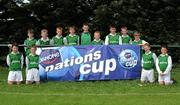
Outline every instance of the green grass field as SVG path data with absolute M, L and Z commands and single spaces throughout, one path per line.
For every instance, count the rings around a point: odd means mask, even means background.
M 161 86 L 157 83 L 151 84 L 146 84 L 142 86 L 139 86 L 139 80 L 134 80 L 114 81 L 104 81 L 72 82 L 47 82 L 40 85 L 27 85 L 23 84 L 18 86 L 14 85 L 11 86 L 7 85 L 7 81 L 8 69 L 0 67 L 0 101 L 1 105 L 180 105 L 180 83 L 177 83 L 170 86 Z M 180 66 L 173 69 L 172 73 L 172 77 L 178 82 L 180 81 Z

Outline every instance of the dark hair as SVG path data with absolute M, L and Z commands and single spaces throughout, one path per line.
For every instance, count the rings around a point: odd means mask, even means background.
M 109 28 L 116 28 L 116 26 L 112 24 L 112 25 L 109 26 Z
M 34 32 L 34 30 L 32 29 L 28 29 L 27 32 L 33 34 Z

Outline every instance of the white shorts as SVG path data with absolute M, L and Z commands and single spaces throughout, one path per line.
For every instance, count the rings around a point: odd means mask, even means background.
M 29 81 L 40 81 L 40 78 L 38 69 L 34 68 L 32 69 L 27 70 L 26 80 Z
M 141 76 L 141 81 L 148 81 L 152 83 L 153 81 L 154 83 L 154 69 L 148 70 L 142 69 Z
M 158 80 L 160 82 L 170 83 L 171 82 L 171 78 L 170 73 L 165 74 L 167 75 L 161 76 L 159 73 Z
M 8 77 L 8 81 L 11 81 L 16 82 L 14 81 L 18 82 L 23 81 L 22 72 L 23 71 L 9 71 Z

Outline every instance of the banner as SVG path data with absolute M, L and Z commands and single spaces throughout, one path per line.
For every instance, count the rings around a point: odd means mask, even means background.
M 73 46 L 53 47 L 43 48 L 39 49 L 40 53 L 40 57 L 39 72 L 41 79 L 42 80 L 47 80 L 66 81 L 71 81 L 92 80 L 109 80 L 130 79 L 135 79 L 140 77 L 141 64 L 140 61 L 140 47 L 135 45 L 100 45 L 96 46 Z

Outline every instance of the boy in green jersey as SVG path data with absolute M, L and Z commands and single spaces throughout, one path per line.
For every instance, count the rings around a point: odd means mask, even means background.
M 34 33 L 32 29 L 28 29 L 27 34 L 28 37 L 24 42 L 25 47 L 26 45 L 25 50 L 26 55 L 28 55 L 30 52 L 30 47 L 35 45 L 37 40 L 35 39 L 34 38 Z
M 92 41 L 92 45 L 103 45 L 104 44 L 103 40 L 100 39 L 101 36 L 100 31 L 95 31 L 94 34 L 94 40 Z
M 27 70 L 26 79 L 26 84 L 32 84 L 35 80 L 36 84 L 37 84 L 41 83 L 40 82 L 39 72 L 38 74 L 39 70 L 38 72 L 39 58 L 39 57 L 36 53 L 36 47 L 34 46 L 32 46 L 30 50 L 30 54 L 27 56 L 26 57 L 26 66 Z
M 64 45 L 64 37 L 62 35 L 63 31 L 63 28 L 61 26 L 57 26 L 59 27 L 56 27 L 56 31 L 57 35 L 52 38 L 50 42 L 51 45 L 60 46 Z
M 83 31 L 81 35 L 81 45 L 90 45 L 91 43 L 91 35 L 89 31 L 89 27 L 88 24 L 84 23 L 86 24 L 83 24 L 83 28 L 82 26 Z
M 116 27 L 112 25 L 110 27 L 110 34 L 106 36 L 105 41 L 105 45 L 121 45 L 122 43 L 122 39 L 120 35 L 116 33 Z
M 143 47 L 144 47 L 145 52 L 142 56 L 142 62 L 141 60 L 142 64 L 141 62 L 142 67 L 141 78 L 141 83 L 149 82 L 152 83 L 154 82 L 154 70 L 156 59 L 157 59 L 156 54 L 150 51 L 150 46 L 147 42 Z
M 140 34 L 137 30 L 134 34 L 134 41 L 131 43 L 134 45 L 139 45 L 141 48 L 140 53 L 141 51 L 141 57 L 143 53 L 143 47 L 141 47 L 147 43 L 147 42 L 143 40 L 140 39 Z
M 41 39 L 39 39 L 36 43 L 37 47 L 39 45 L 50 45 L 50 39 L 48 37 L 48 30 L 46 29 L 42 29 L 41 32 Z
M 158 72 L 158 80 L 159 84 L 163 85 L 163 84 L 167 85 L 172 84 L 171 77 L 171 72 L 170 74 L 172 67 L 172 61 L 171 56 L 169 56 L 167 52 L 168 52 L 167 46 L 162 46 L 161 49 L 161 54 L 159 55 L 157 60 L 156 61 L 156 68 Z
M 132 44 L 132 40 L 131 37 L 126 33 L 128 32 L 127 27 L 123 26 L 125 27 L 121 27 L 122 40 L 122 44 Z
M 16 45 L 12 45 L 12 51 L 11 53 L 7 55 L 7 60 L 6 58 L 7 64 L 9 67 L 9 71 L 10 69 L 8 76 L 8 84 L 11 85 L 12 85 L 15 81 L 18 86 L 23 80 L 22 74 L 23 62 L 24 59 L 22 54 L 18 51 L 18 46 Z
M 70 28 L 69 26 L 69 32 L 70 34 L 66 36 L 65 40 L 65 44 L 68 45 L 73 45 L 71 46 L 75 45 L 79 45 L 79 36 L 75 34 L 75 26 L 71 26 Z

